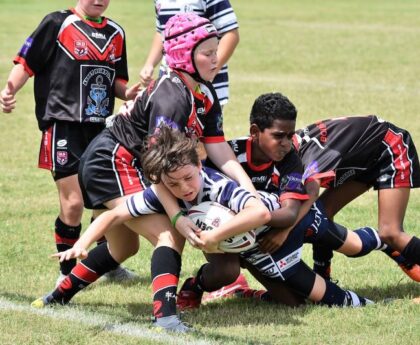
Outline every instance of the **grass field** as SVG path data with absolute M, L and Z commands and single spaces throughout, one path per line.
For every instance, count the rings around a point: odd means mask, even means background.
M 53 222 L 58 213 L 57 197 L 54 184 L 48 172 L 36 168 L 40 135 L 35 120 L 31 81 L 19 92 L 17 108 L 13 115 L 0 113 L 0 344 L 199 344 L 394 344 L 414 345 L 420 343 L 420 306 L 411 300 L 420 295 L 420 285 L 411 281 L 383 254 L 375 253 L 363 258 L 351 260 L 336 254 L 332 273 L 343 287 L 353 289 L 376 301 L 376 305 L 363 309 L 344 309 L 310 306 L 294 309 L 233 299 L 216 302 L 185 315 L 185 319 L 194 325 L 198 332 L 188 337 L 157 334 L 150 329 L 151 301 L 150 274 L 150 245 L 143 240 L 141 251 L 125 264 L 142 278 L 133 285 L 97 284 L 75 298 L 72 306 L 39 312 L 28 307 L 31 301 L 51 290 L 57 276 L 57 264 L 47 257 L 55 250 L 53 240 Z M 255 97 L 268 91 L 281 91 L 293 101 L 299 110 L 298 127 L 321 118 L 353 114 L 377 114 L 401 127 L 409 129 L 419 148 L 420 142 L 420 39 L 419 2 L 414 0 L 395 1 L 387 0 L 264 1 L 232 0 L 240 22 L 241 41 L 230 63 L 231 100 L 225 109 L 225 129 L 228 138 L 246 134 L 249 111 Z M 14 56 L 28 35 L 48 12 L 74 5 L 76 1 L 50 0 L 0 0 L 0 43 L 0 88 L 4 86 Z M 106 14 L 118 22 L 126 29 L 131 82 L 135 81 L 147 54 L 154 28 L 153 1 L 113 0 Z M 340 213 L 336 220 L 352 228 L 361 225 L 375 226 L 377 222 L 376 193 L 369 192 Z M 419 236 L 420 193 L 416 189 L 412 194 L 405 222 L 406 231 Z M 184 253 L 182 279 L 194 273 L 204 260 L 201 253 L 188 247 Z M 305 248 L 305 260 L 311 264 L 310 248 Z M 258 287 L 257 282 L 247 275 L 252 286 Z M 86 211 L 84 225 L 88 224 L 89 215 Z

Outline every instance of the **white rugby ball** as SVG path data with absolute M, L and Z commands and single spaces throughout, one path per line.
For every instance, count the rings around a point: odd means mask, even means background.
M 197 227 L 203 231 L 210 231 L 218 227 L 225 222 L 231 219 L 235 214 L 233 211 L 216 202 L 208 201 L 207 202 L 203 202 L 190 208 L 188 212 L 188 216 L 194 223 Z M 236 235 L 220 242 L 218 247 L 221 251 L 229 253 L 238 253 L 251 248 L 255 244 L 256 236 L 254 230 L 248 232 Z

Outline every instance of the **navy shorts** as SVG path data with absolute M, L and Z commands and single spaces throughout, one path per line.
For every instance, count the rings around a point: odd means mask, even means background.
M 251 249 L 240 253 L 241 258 L 245 260 L 256 268 L 262 274 L 268 278 L 280 281 L 285 281 L 291 276 L 295 274 L 301 261 L 304 235 L 303 228 L 295 227 L 289 234 L 286 240 L 278 250 L 271 254 L 261 252 L 258 242 L 258 240 L 268 232 L 264 232 L 257 236 L 257 242 Z
M 116 140 L 108 130 L 105 130 L 93 140 L 86 150 L 81 159 L 79 171 L 79 182 L 82 192 L 86 209 L 100 209 L 107 208 L 102 204 L 107 201 L 127 195 L 142 191 L 146 188 L 146 182 L 141 169 L 139 161 L 123 146 Z
M 46 169 L 51 171 L 55 180 L 69 176 L 74 175 L 78 173 L 80 159 L 89 144 L 104 128 L 104 124 L 88 123 L 84 123 L 57 121 L 47 129 L 43 131 L 39 154 L 38 163 L 38 168 Z

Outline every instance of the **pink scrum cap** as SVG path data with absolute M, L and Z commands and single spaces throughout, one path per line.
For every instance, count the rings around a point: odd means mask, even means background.
M 164 34 L 164 49 L 166 61 L 170 68 L 183 71 L 188 73 L 195 79 L 200 78 L 193 59 L 194 51 L 197 46 L 203 41 L 213 37 L 217 37 L 217 31 L 213 24 L 207 19 L 190 12 L 188 13 L 177 14 L 170 18 L 166 24 Z

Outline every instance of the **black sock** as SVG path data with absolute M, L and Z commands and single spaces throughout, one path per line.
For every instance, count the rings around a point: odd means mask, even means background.
M 151 271 L 153 295 L 153 313 L 156 318 L 164 317 L 172 315 L 176 315 L 176 294 L 181 266 L 181 258 L 180 254 L 170 247 L 163 246 L 155 249 L 151 259 Z
M 58 216 L 55 222 L 55 237 L 56 247 L 58 252 L 64 251 L 73 247 L 74 243 L 78 240 L 81 230 L 81 223 L 77 226 L 73 227 L 63 223 Z M 72 260 L 67 260 L 60 263 L 60 270 L 63 275 L 68 275 L 75 266 L 77 261 L 76 259 L 70 259 Z
M 342 289 L 337 285 L 327 280 L 326 281 L 326 289 L 325 293 L 323 297 L 320 301 L 321 304 L 325 304 L 329 306 L 341 306 L 345 305 L 346 297 L 346 291 Z
M 401 253 L 403 257 L 412 262 L 418 264 L 420 264 L 420 239 L 415 236 L 412 237 L 412 238 L 404 249 Z
M 101 276 L 111 270 L 115 269 L 120 264 L 114 260 L 109 251 L 106 243 L 96 247 L 89 252 L 88 257 L 76 265 L 71 272 L 55 290 L 53 291 L 52 296 L 55 301 L 61 304 L 65 304 L 69 302 L 72 297 L 78 292 L 95 281 Z

